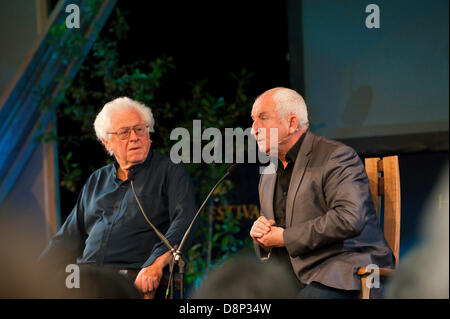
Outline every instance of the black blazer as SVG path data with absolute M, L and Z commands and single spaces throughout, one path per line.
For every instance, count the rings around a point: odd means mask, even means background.
M 360 282 L 356 274 L 358 267 L 374 264 L 386 268 L 392 268 L 394 264 L 394 257 L 381 231 L 377 220 L 369 187 L 369 182 L 363 165 L 357 153 L 351 148 L 339 142 L 329 140 L 306 131 L 306 135 L 296 159 L 288 191 L 286 209 L 286 228 L 284 234 L 285 245 L 290 256 L 290 261 L 297 277 L 302 283 L 307 284 L 316 281 L 331 287 L 348 290 L 360 290 Z M 262 215 L 269 219 L 274 219 L 273 202 L 276 174 L 261 175 L 259 186 L 259 193 Z M 255 249 L 257 256 L 264 260 L 271 257 L 255 242 Z

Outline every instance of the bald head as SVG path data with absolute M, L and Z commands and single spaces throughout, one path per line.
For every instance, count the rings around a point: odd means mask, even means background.
M 266 91 L 258 97 L 255 101 L 255 105 L 261 103 L 268 105 L 273 105 L 281 121 L 282 120 L 287 119 L 288 116 L 292 114 L 298 118 L 299 128 L 305 129 L 309 126 L 308 118 L 307 107 L 305 102 L 302 96 L 295 91 L 291 89 L 282 87 L 277 87 Z
M 258 97 L 253 105 L 251 114 L 253 122 L 251 133 L 257 141 L 260 151 L 269 154 L 275 155 L 283 162 L 288 151 L 308 128 L 308 119 L 306 105 L 302 97 L 296 92 L 290 89 L 279 87 L 266 91 Z

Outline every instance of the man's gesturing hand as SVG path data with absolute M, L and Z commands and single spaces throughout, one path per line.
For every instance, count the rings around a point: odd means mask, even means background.
M 283 228 L 274 226 L 275 222 L 274 220 L 268 220 L 264 216 L 260 216 L 254 223 L 252 227 L 250 232 L 250 236 L 260 245 L 266 250 L 272 247 L 284 247 L 284 241 L 283 236 L 284 230 Z
M 271 228 L 269 232 L 260 238 L 257 238 L 256 240 L 258 244 L 266 248 L 280 247 L 284 247 L 285 245 L 283 236 L 284 234 L 284 228 L 275 226 L 271 226 Z
M 267 218 L 263 216 L 260 216 L 253 224 L 253 225 L 250 231 L 250 236 L 255 240 L 262 237 L 266 234 L 271 230 L 271 226 L 275 224 L 275 220 L 267 220 Z

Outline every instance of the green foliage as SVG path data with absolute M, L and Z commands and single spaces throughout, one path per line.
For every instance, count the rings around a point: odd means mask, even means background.
M 70 161 L 72 157 L 72 152 L 68 152 L 67 154 L 61 155 L 60 159 L 62 164 L 62 169 L 60 169 L 61 186 L 67 188 L 70 192 L 75 192 L 80 181 L 81 174 L 80 163 L 71 163 Z
M 105 103 L 119 96 L 128 96 L 151 107 L 156 121 L 155 132 L 152 136 L 152 148 L 169 155 L 172 142 L 169 138 L 171 131 L 176 127 L 187 127 L 193 137 L 193 119 L 201 119 L 203 127 L 216 127 L 223 131 L 227 127 L 235 127 L 237 118 L 247 118 L 251 107 L 251 102 L 246 93 L 246 86 L 254 75 L 243 68 L 239 74 L 230 73 L 231 78 L 235 80 L 235 89 L 233 98 L 229 101 L 222 97 L 215 96 L 208 91 L 208 80 L 202 80 L 190 84 L 189 92 L 184 98 L 164 100 L 156 97 L 163 86 L 169 86 L 170 82 L 166 83 L 168 74 L 175 69 L 175 63 L 172 57 L 162 56 L 150 62 L 142 59 L 129 63 L 123 63 L 119 55 L 121 43 L 126 39 L 129 29 L 125 15 L 117 8 L 114 15 L 98 38 L 73 82 L 69 84 L 60 79 L 65 86 L 61 96 L 56 100 L 43 100 L 42 110 L 55 110 L 59 122 L 65 125 L 64 133 L 57 136 L 60 158 L 60 187 L 74 193 L 79 191 L 88 175 L 95 169 L 111 161 L 104 151 L 102 157 L 90 156 L 86 164 L 86 158 L 80 150 L 102 147 L 94 134 L 93 123 L 96 115 Z M 214 221 L 213 216 L 206 210 L 200 215 L 197 239 L 184 258 L 188 261 L 187 282 L 197 285 L 206 271 L 215 264 L 222 262 L 243 247 L 251 245 L 248 239 L 243 240 L 238 238 L 240 227 L 238 220 L 230 215 L 220 222 Z M 218 164 L 192 163 L 185 165 L 191 175 L 198 194 L 199 205 L 217 181 L 225 172 L 229 164 Z M 216 190 L 210 204 L 227 204 L 227 195 L 233 188 L 232 182 L 226 180 Z M 55 42 L 57 48 L 66 54 L 78 38 Z M 81 54 L 81 50 L 76 49 L 67 55 L 68 59 L 75 58 Z M 52 31 L 56 37 L 64 34 L 57 25 Z

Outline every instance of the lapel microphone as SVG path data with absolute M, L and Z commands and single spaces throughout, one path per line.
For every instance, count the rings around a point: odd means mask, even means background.
M 278 144 L 280 144 L 287 140 L 288 138 L 294 134 L 299 131 L 299 128 L 295 128 L 297 129 L 292 133 L 289 133 L 289 134 L 279 141 L 278 140 Z

